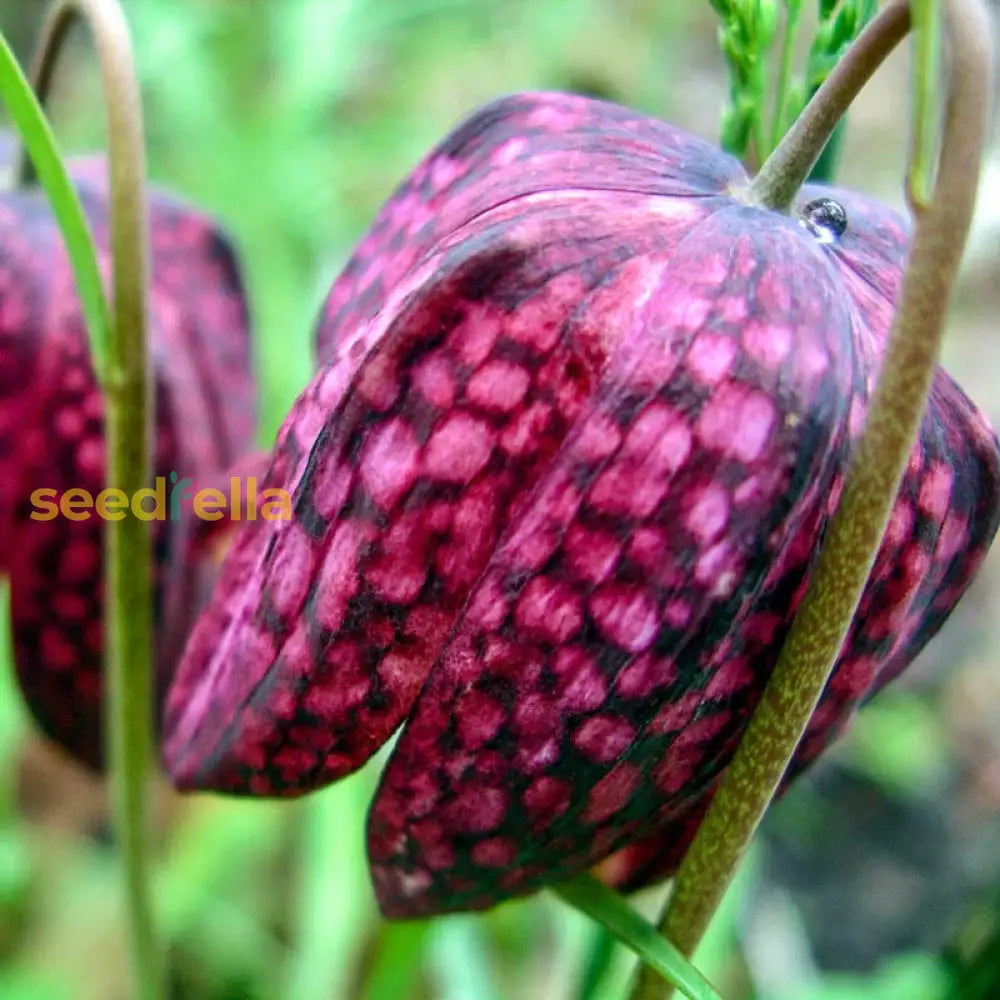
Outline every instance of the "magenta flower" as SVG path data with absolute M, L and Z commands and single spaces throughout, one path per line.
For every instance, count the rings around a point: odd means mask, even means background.
M 403 725 L 369 815 L 368 845 L 376 891 L 384 912 L 400 917 L 487 905 L 565 878 L 618 852 L 607 875 L 630 885 L 670 870 L 727 764 L 779 652 L 834 506 L 877 372 L 904 262 L 906 236 L 901 219 L 858 194 L 806 189 L 795 218 L 743 204 L 737 193 L 747 179 L 735 159 L 662 123 L 607 103 L 554 93 L 504 99 L 475 114 L 431 153 L 390 200 L 330 293 L 317 332 L 320 368 L 280 431 L 265 485 L 293 492 L 292 521 L 247 524 L 230 551 L 210 606 L 195 628 L 170 692 L 164 721 L 166 766 L 179 786 L 254 795 L 298 796 L 356 770 Z M 998 445 L 987 424 L 945 372 L 939 373 L 892 519 L 852 632 L 794 765 L 796 774 L 844 728 L 857 705 L 905 666 L 939 627 L 970 581 L 997 527 Z
M 59 498 L 72 489 L 97 497 L 105 485 L 103 402 L 95 377 L 73 278 L 59 232 L 41 190 L 9 191 L 0 198 L 0 429 L 0 561 L 10 577 L 13 636 L 17 673 L 29 707 L 46 733 L 88 764 L 97 765 L 101 758 L 100 719 L 102 658 L 103 522 L 92 509 L 79 521 L 60 516 L 38 521 L 31 514 L 46 513 L 31 499 L 34 491 L 47 488 Z M 242 287 L 230 246 L 211 221 L 165 195 L 150 195 L 151 263 L 150 328 L 157 395 L 155 469 L 158 476 L 190 477 L 196 485 L 212 485 L 251 443 L 255 427 L 256 395 Z M 214 571 L 206 531 L 192 520 L 188 502 L 177 520 L 159 520 L 153 524 L 157 580 L 157 659 L 161 692 L 179 655 L 191 621 L 206 599 Z M 108 268 L 107 193 L 103 160 L 78 161 L 71 169 L 100 249 L 102 267 Z

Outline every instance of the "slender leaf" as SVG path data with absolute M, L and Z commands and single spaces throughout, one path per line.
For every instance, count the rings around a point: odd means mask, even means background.
M 96 371 L 101 379 L 106 369 L 111 325 L 110 310 L 104 291 L 96 251 L 85 215 L 45 115 L 5 38 L 0 34 L 0 95 L 36 169 L 39 180 L 46 193 L 63 236 L 77 285 Z
M 632 908 L 620 894 L 609 888 L 592 876 L 584 874 L 558 885 L 555 889 L 566 901 L 590 916 L 605 927 L 613 936 L 637 955 L 643 963 L 655 971 L 691 1000 L 719 1000 L 718 994 L 700 972 L 649 923 Z
M 911 151 L 907 180 L 910 197 L 919 205 L 926 204 L 930 197 L 933 178 L 939 107 L 938 89 L 940 37 L 941 31 L 941 0 L 911 0 L 911 14 L 914 26 L 912 63 L 913 97 L 911 104 Z

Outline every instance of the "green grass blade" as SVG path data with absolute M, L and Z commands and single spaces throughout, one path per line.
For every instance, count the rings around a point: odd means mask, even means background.
M 102 381 L 106 366 L 111 323 L 109 306 L 105 295 L 95 248 L 85 215 L 45 115 L 5 38 L 0 34 L 0 95 L 34 165 L 63 236 L 76 281 L 96 371 Z
M 684 956 L 659 934 L 656 928 L 637 913 L 621 895 L 589 875 L 582 874 L 553 888 L 566 901 L 591 917 L 606 928 L 616 939 L 635 953 L 644 964 L 654 970 L 691 1000 L 719 1000 L 719 996 L 711 985 Z
M 616 938 L 602 927 L 598 927 L 587 957 L 578 996 L 579 1000 L 599 1000 L 599 991 L 602 987 L 608 972 L 613 963 Z
M 913 98 L 911 109 L 911 153 L 907 179 L 910 197 L 918 205 L 924 205 L 930 200 L 934 173 L 935 154 L 938 138 L 940 38 L 942 22 L 940 0 L 913 0 L 910 5 L 914 28 L 912 58 Z

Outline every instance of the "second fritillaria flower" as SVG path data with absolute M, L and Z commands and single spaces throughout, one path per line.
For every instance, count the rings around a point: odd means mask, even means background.
M 481 906 L 568 876 L 631 844 L 614 877 L 631 881 L 664 869 L 721 775 L 773 666 L 836 500 L 878 367 L 905 256 L 902 226 L 889 212 L 856 195 L 813 191 L 796 219 L 744 204 L 735 192 L 747 182 L 737 161 L 671 127 L 606 103 L 559 95 L 522 95 L 485 108 L 440 144 L 389 202 L 330 294 L 317 334 L 321 369 L 285 421 L 265 484 L 294 491 L 292 522 L 246 526 L 229 556 L 212 603 L 192 636 L 167 705 L 165 760 L 179 786 L 294 796 L 355 770 L 406 720 L 370 814 L 369 851 L 380 905 L 393 916 Z M 998 452 L 991 431 L 950 379 L 941 372 L 859 617 L 795 765 L 799 769 L 841 729 L 860 699 L 906 665 L 954 606 L 997 528 Z
M 27 704 L 45 732 L 82 761 L 96 767 L 102 760 L 103 560 L 104 524 L 91 510 L 78 519 L 40 514 L 32 496 L 98 496 L 106 485 L 103 396 L 94 371 L 74 280 L 55 219 L 40 188 L 10 191 L 0 198 L 0 529 L 0 565 L 10 576 L 14 663 Z M 186 475 L 201 485 L 215 484 L 252 444 L 256 418 L 256 385 L 242 284 L 231 247 L 212 219 L 157 191 L 148 195 L 150 242 L 149 322 L 151 365 L 156 393 L 152 464 L 159 477 Z M 194 616 L 203 604 L 216 567 L 206 528 L 186 516 L 153 524 L 157 686 L 162 695 Z M 107 163 L 89 157 L 69 164 L 105 271 L 109 261 Z

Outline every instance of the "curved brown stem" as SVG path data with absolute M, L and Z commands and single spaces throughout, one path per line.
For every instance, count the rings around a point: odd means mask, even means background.
M 106 407 L 107 481 L 130 496 L 149 484 L 152 393 L 146 333 L 147 227 L 144 192 L 145 158 L 140 95 L 127 23 L 117 0 L 62 0 L 53 7 L 44 25 L 31 79 L 41 102 L 47 95 L 64 42 L 75 20 L 81 20 L 91 32 L 101 70 L 107 118 L 112 266 L 112 322 L 104 384 Z M 106 577 L 106 724 L 117 836 L 124 860 L 135 996 L 140 1000 L 159 1000 L 162 990 L 149 894 L 148 826 L 149 822 L 148 785 L 152 759 L 153 702 L 151 564 L 149 524 L 131 516 L 105 525 Z M 16 176 L 23 183 L 33 180 L 34 168 L 22 152 Z
M 681 865 L 660 932 L 686 955 L 693 953 L 775 791 L 818 700 L 844 640 L 879 545 L 918 426 L 939 352 L 950 293 L 971 222 L 985 135 L 985 113 L 990 93 L 989 25 L 980 0 L 948 0 L 946 21 L 954 62 L 937 177 L 930 204 L 915 208 L 916 223 L 912 247 L 878 385 L 818 564 L 771 679 L 711 807 Z M 643 970 L 631 1000 L 662 1000 L 670 994 L 659 979 Z

